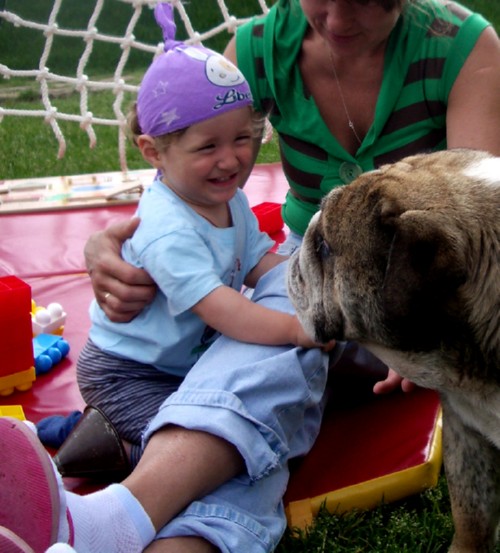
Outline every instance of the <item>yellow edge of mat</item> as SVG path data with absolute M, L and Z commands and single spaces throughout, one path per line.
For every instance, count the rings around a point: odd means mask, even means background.
M 313 497 L 291 502 L 285 507 L 289 526 L 304 529 L 311 524 L 323 504 L 331 513 L 340 514 L 354 509 L 365 510 L 372 509 L 383 503 L 390 503 L 423 491 L 437 484 L 442 464 L 442 414 L 440 410 L 435 423 L 427 459 L 424 463 L 404 470 Z

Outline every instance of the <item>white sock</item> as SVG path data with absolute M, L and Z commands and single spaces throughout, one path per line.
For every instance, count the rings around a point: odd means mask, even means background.
M 145 547 L 150 544 L 156 534 L 153 524 L 140 503 L 126 487 L 120 484 L 113 484 L 102 490 L 85 496 L 66 491 L 61 477 L 54 462 L 51 460 L 59 488 L 60 508 L 58 542 L 48 549 L 52 553 L 65 552 L 64 545 L 69 543 L 78 553 L 142 553 Z M 37 435 L 36 426 L 28 420 L 23 422 Z
M 114 484 L 102 490 L 85 496 L 81 496 L 71 492 L 65 492 L 65 497 L 73 528 L 72 529 L 66 517 L 61 516 L 61 522 L 57 541 L 71 544 L 78 553 L 94 553 L 98 552 L 113 553 L 141 553 L 144 549 L 153 539 L 156 533 L 149 517 L 139 502 L 127 488 L 120 484 Z M 72 532 L 74 537 L 74 543 L 70 542 Z
M 61 543 L 57 543 L 48 548 L 45 553 L 77 553 L 75 549 L 74 549 L 70 546 L 66 544 Z

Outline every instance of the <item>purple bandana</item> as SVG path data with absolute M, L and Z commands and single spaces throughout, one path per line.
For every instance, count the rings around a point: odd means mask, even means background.
M 155 19 L 162 29 L 166 51 L 154 60 L 144 76 L 138 93 L 137 110 L 140 127 L 143 133 L 155 137 L 179 130 L 237 108 L 252 105 L 252 97 L 249 86 L 242 74 L 232 63 L 218 53 L 201 46 L 189 46 L 175 40 L 176 27 L 174 22 L 172 5 L 168 3 L 158 3 L 155 9 Z

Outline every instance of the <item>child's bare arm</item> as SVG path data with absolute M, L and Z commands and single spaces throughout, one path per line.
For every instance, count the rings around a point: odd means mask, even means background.
M 280 255 L 272 252 L 268 252 L 262 257 L 258 263 L 247 275 L 244 282 L 245 285 L 252 288 L 255 288 L 257 282 L 261 276 L 280 263 L 288 259 L 288 256 Z
M 227 286 L 220 286 L 193 306 L 192 311 L 205 321 L 209 325 L 223 334 L 234 339 L 245 342 L 267 345 L 284 345 L 291 344 L 304 347 L 323 347 L 323 345 L 315 342 L 306 334 L 298 320 L 295 316 L 272 310 L 252 302 L 242 294 Z M 327 348 L 331 348 L 334 344 L 328 344 Z

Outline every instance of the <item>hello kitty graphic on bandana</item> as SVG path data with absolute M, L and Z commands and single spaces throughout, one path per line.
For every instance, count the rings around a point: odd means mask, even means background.
M 163 31 L 165 52 L 156 58 L 146 73 L 140 86 L 137 103 L 137 112 L 142 132 L 154 136 L 158 136 L 176 131 L 233 109 L 252 105 L 252 97 L 249 86 L 241 72 L 235 65 L 221 55 L 202 46 L 187 45 L 174 39 L 176 29 L 173 17 L 173 6 L 167 3 L 159 3 L 155 9 L 155 18 Z

